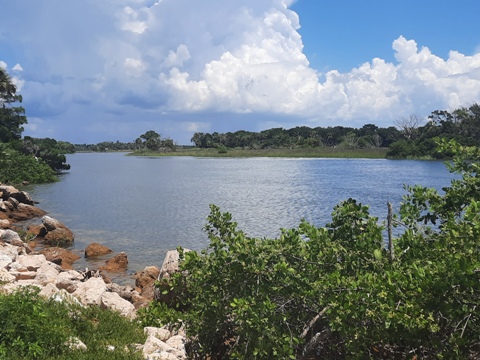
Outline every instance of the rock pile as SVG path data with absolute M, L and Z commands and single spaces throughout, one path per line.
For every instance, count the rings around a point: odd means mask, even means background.
M 136 303 L 144 306 L 145 300 L 136 290 L 129 286 L 122 286 L 112 283 L 107 283 L 97 272 L 87 271 L 83 272 L 63 269 L 59 265 L 47 260 L 44 254 L 27 254 L 26 245 L 14 245 L 4 242 L 0 242 L 0 292 L 8 294 L 13 292 L 22 287 L 29 286 L 39 287 L 41 295 L 47 298 L 53 297 L 78 302 L 83 305 L 94 305 L 113 310 L 130 319 L 134 319 L 136 315 Z M 146 343 L 142 347 L 144 358 L 150 360 L 173 359 L 186 359 L 185 344 L 185 334 L 181 332 L 172 332 L 166 328 L 144 328 L 148 336 Z M 150 274 L 150 268 L 146 272 Z

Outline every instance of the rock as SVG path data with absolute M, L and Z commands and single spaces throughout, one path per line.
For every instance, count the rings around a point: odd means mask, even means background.
M 18 263 L 29 271 L 36 271 L 42 266 L 48 263 L 43 253 L 38 255 L 20 255 L 17 260 Z
M 148 336 L 153 336 L 158 339 L 162 341 L 164 341 L 168 340 L 171 336 L 171 332 L 168 330 L 164 328 L 150 327 L 145 327 L 144 329 L 144 333 Z
M 100 267 L 100 270 L 102 270 L 110 272 L 117 272 L 126 270 L 128 265 L 128 261 L 127 256 L 125 252 L 121 252 L 113 257 L 113 258 L 109 259 L 104 266 Z
M 107 289 L 105 282 L 101 278 L 93 277 L 84 282 L 79 283 L 77 288 L 73 294 L 73 295 L 79 299 L 82 304 L 87 305 L 100 305 L 102 296 Z
M 74 350 L 87 350 L 87 346 L 79 339 L 77 337 L 73 337 L 69 339 L 65 344 L 69 349 Z
M 45 286 L 50 283 L 54 283 L 54 285 L 57 281 L 57 278 L 60 272 L 61 268 L 57 265 L 53 263 L 49 262 L 47 262 L 39 268 L 37 269 L 35 279 L 37 283 L 43 286 Z
M 85 258 L 99 256 L 109 254 L 113 252 L 112 250 L 100 244 L 96 243 L 91 243 L 86 247 L 85 252 Z
M 43 225 L 31 225 L 27 227 L 27 234 L 29 234 L 35 236 L 44 237 L 47 233 L 47 231 Z
M 22 242 L 18 233 L 12 230 L 8 229 L 1 232 L 0 238 L 3 242 L 12 244 L 12 242 Z
M 14 260 L 15 262 L 19 255 L 19 252 L 22 252 L 22 249 L 12 245 L 8 244 L 4 243 L 6 244 L 0 244 L 0 255 L 6 255 L 12 258 L 13 262 Z
M 146 341 L 144 345 L 143 352 L 143 356 L 146 357 L 155 353 L 160 353 L 164 352 L 172 355 L 177 359 L 186 359 L 185 353 L 172 347 L 164 342 L 158 339 L 153 336 L 149 336 Z
M 120 297 L 120 295 L 114 292 L 104 292 L 101 297 L 101 307 L 110 309 L 118 312 L 122 315 L 130 319 L 136 318 L 136 312 L 135 307 L 131 303 L 124 299 Z
M 15 199 L 21 203 L 29 205 L 34 205 L 34 201 L 33 200 L 28 193 L 24 191 L 19 191 L 21 192 L 12 193 L 10 194 L 10 198 L 14 198 Z
M 16 209 L 17 210 L 10 213 L 10 217 L 15 221 L 23 221 L 31 219 L 42 216 L 46 214 L 46 212 L 34 206 L 26 204 L 20 203 L 19 203 Z
M 48 299 L 49 298 L 55 295 L 59 290 L 53 283 L 47 283 L 42 289 L 39 294 L 41 296 Z
M 45 249 L 40 252 L 44 254 L 47 260 L 59 265 L 64 269 L 68 270 L 72 269 L 72 264 L 81 257 L 66 249 L 58 247 L 45 248 Z
M 44 237 L 45 244 L 50 245 L 56 246 L 61 245 L 71 245 L 74 240 L 74 236 L 71 230 L 69 229 L 63 224 L 57 220 L 48 216 L 42 216 L 42 223 L 47 232 L 47 233 Z
M 8 272 L 5 268 L 0 268 L 0 284 L 11 283 L 15 281 L 16 279 L 16 277 Z
M 0 229 L 8 229 L 10 226 L 10 221 L 6 219 L 0 219 Z
M 158 277 L 160 273 L 160 269 L 155 266 L 147 266 L 141 271 L 136 273 L 134 277 L 135 277 L 135 286 L 141 289 L 141 294 L 145 299 L 153 300 L 154 296 L 154 284 Z
M 57 282 L 56 285 L 58 289 L 63 289 L 67 291 L 68 293 L 72 293 L 76 291 L 78 287 L 78 283 L 82 281 L 84 279 L 82 274 L 74 270 L 68 270 L 70 271 L 65 271 L 60 273 L 57 278 Z
M 179 252 L 176 250 L 171 250 L 167 252 L 164 260 L 158 277 L 158 281 L 157 286 L 154 287 L 154 298 L 158 301 L 163 302 L 169 305 L 173 305 L 174 303 L 178 303 L 177 295 L 174 291 L 170 290 L 170 286 L 168 283 L 168 279 L 170 279 L 173 274 L 179 271 Z M 188 249 L 184 249 L 184 252 L 192 251 Z
M 0 211 L 3 212 L 7 212 L 9 210 L 6 205 L 4 201 L 2 200 L 0 200 Z
M 0 185 L 0 190 L 1 196 L 3 200 L 7 200 L 11 195 L 12 194 L 16 193 L 19 191 L 15 187 L 6 185 Z
M 185 337 L 184 337 L 180 335 L 175 335 L 166 340 L 166 344 L 184 353 L 185 353 Z
M 13 262 L 13 261 L 12 257 L 9 256 L 4 254 L 0 254 L 0 269 L 5 268 Z

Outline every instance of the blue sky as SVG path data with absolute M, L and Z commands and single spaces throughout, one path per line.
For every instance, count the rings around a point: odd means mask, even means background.
M 141 134 L 151 129 L 186 145 L 195 131 L 220 132 L 243 130 L 258 131 L 272 127 L 317 126 L 345 126 L 360 127 L 367 123 L 390 127 L 395 119 L 413 114 L 425 117 L 437 109 L 453 109 L 480 101 L 480 28 L 477 17 L 480 12 L 480 2 L 474 0 L 444 1 L 326 0 L 208 0 L 108 0 L 104 1 L 23 0 L 4 2 L 0 16 L 0 66 L 7 68 L 23 96 L 29 122 L 23 135 L 49 137 L 79 143 L 94 143 L 102 141 L 132 141 Z

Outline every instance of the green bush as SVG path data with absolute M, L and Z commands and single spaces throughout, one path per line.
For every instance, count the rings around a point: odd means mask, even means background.
M 47 300 L 39 296 L 39 289 L 26 287 L 10 295 L 0 294 L 0 359 L 63 359 L 81 360 L 94 359 L 98 360 L 125 359 L 142 359 L 142 355 L 127 348 L 131 345 L 146 342 L 142 327 L 136 322 L 132 322 L 115 312 L 103 310 L 98 307 L 83 307 L 53 300 Z M 65 343 L 72 338 L 78 338 L 87 345 L 87 350 L 71 350 Z M 108 344 L 114 346 L 115 350 L 106 349 Z
M 27 181 L 31 183 L 44 183 L 58 181 L 54 171 L 44 162 L 30 155 L 24 155 L 6 146 L 0 147 L 0 182 L 15 184 L 19 184 L 24 181 Z
M 368 208 L 350 198 L 336 206 L 332 214 L 332 221 L 324 227 L 316 227 L 304 221 L 296 229 L 284 229 L 278 239 L 253 239 L 238 229 L 231 215 L 212 205 L 206 228 L 210 241 L 209 248 L 199 253 L 181 251 L 180 271 L 172 279 L 170 285 L 177 295 L 183 311 L 152 306 L 150 321 L 156 316 L 164 316 L 163 323 L 176 320 L 177 326 L 184 324 L 191 340 L 189 347 L 193 358 L 228 359 L 272 359 L 303 358 L 354 359 L 377 358 L 417 358 L 472 359 L 480 357 L 480 255 L 478 241 L 480 237 L 480 152 L 478 148 L 466 148 L 452 142 L 440 141 L 440 150 L 456 155 L 450 169 L 463 175 L 440 194 L 436 190 L 417 186 L 408 187 L 399 214 L 393 217 L 399 232 L 392 254 L 387 251 L 382 234 L 384 227 L 368 214 Z

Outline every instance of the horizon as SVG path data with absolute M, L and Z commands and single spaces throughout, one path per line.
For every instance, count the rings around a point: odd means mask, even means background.
M 367 123 L 380 127 L 394 126 L 395 119 L 415 114 L 425 119 L 435 110 L 452 110 L 480 102 L 480 31 L 475 18 L 480 9 L 480 2 L 463 0 L 453 5 L 450 1 L 440 0 L 433 6 L 408 0 L 398 4 L 375 0 L 360 3 L 350 0 L 342 3 L 283 0 L 221 2 L 217 0 L 201 3 L 190 0 L 124 0 L 113 3 L 66 3 L 59 0 L 44 2 L 27 1 L 5 3 L 0 18 L 0 66 L 7 69 L 22 96 L 28 120 L 23 136 L 47 137 L 78 144 L 112 141 L 129 142 L 148 130 L 153 130 L 186 146 L 195 132 L 234 132 L 242 130 L 256 132 L 278 127 L 289 129 L 297 126 L 320 127 L 339 126 L 359 128 Z

